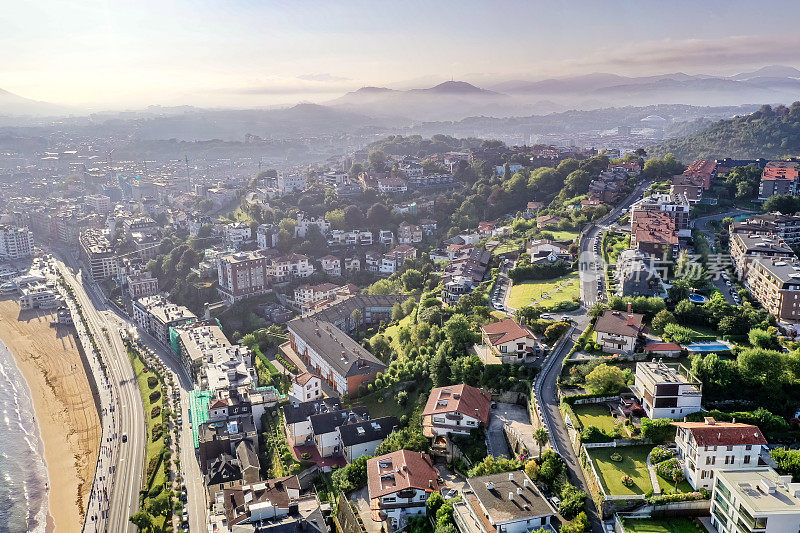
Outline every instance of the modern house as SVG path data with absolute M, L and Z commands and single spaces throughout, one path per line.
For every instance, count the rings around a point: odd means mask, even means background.
M 316 400 L 323 396 L 322 387 L 322 378 L 310 372 L 302 372 L 292 380 L 290 395 L 297 400 L 301 402 L 306 402 Z
M 793 483 L 791 475 L 781 475 L 769 467 L 720 469 L 713 485 L 711 504 L 711 524 L 718 533 L 736 533 L 743 532 L 778 533 L 800 531 L 800 483 Z
M 643 332 L 643 315 L 630 312 L 630 305 L 628 313 L 612 310 L 606 310 L 597 320 L 595 324 L 596 342 L 600 344 L 605 353 L 633 353 Z
M 488 424 L 491 402 L 491 397 L 489 393 L 468 385 L 462 384 L 435 388 L 431 390 L 426 406 L 423 412 L 423 434 L 429 438 L 451 434 L 469 434 L 471 430 Z
M 675 440 L 678 450 L 678 457 L 681 461 L 686 479 L 695 489 L 703 488 L 712 489 L 715 470 L 736 467 L 746 468 L 759 465 L 759 459 L 762 449 L 766 450 L 768 443 L 757 426 L 733 422 L 718 422 L 708 416 L 701 422 L 676 422 L 672 424 L 677 427 Z
M 407 517 L 425 514 L 427 501 L 430 495 L 439 490 L 438 473 L 427 454 L 404 450 L 399 450 L 388 454 L 368 459 L 367 466 L 368 492 L 372 517 L 375 522 L 388 521 L 394 530 L 404 524 Z
M 560 522 L 556 511 L 524 471 L 519 470 L 511 472 L 486 475 L 467 479 L 469 490 L 464 490 L 464 499 L 454 505 L 454 520 L 460 533 L 525 533 L 543 528 L 554 533 Z
M 659 361 L 640 362 L 636 363 L 635 380 L 632 390 L 642 405 L 648 417 L 652 419 L 668 418 L 679 419 L 687 415 L 701 410 L 702 390 L 702 383 L 683 365 L 676 363 L 666 363 Z

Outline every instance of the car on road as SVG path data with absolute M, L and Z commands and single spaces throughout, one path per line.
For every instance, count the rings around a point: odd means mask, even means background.
M 126 433 L 123 433 L 122 436 L 122 441 L 123 443 L 127 442 L 128 438 Z
M 554 318 L 552 314 L 546 313 L 544 313 L 540 315 L 540 319 L 547 320 L 551 320 Z
M 457 490 L 453 489 L 445 489 L 442 491 L 442 495 L 444 500 L 448 500 L 453 498 L 458 495 L 458 494 Z
M 562 321 L 568 322 L 572 322 L 573 318 L 571 316 L 567 315 L 562 315 L 561 318 Z

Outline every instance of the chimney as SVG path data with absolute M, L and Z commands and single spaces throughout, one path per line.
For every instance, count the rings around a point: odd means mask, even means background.
M 627 308 L 627 312 L 630 313 L 632 312 L 632 303 L 630 302 L 628 302 Z
M 509 475 L 509 481 L 514 481 L 514 477 L 513 472 L 510 472 Z
M 530 482 L 528 478 L 525 478 L 524 481 L 524 485 L 526 488 L 530 487 Z
M 516 491 L 519 496 L 520 494 L 520 497 L 523 493 L 523 489 L 522 487 L 518 487 Z
M 634 318 L 632 314 L 628 314 L 627 317 L 627 325 L 630 326 L 634 326 Z M 629 306 L 630 308 L 630 303 Z
M 510 501 L 513 501 L 514 499 L 514 492 L 512 491 L 511 493 L 510 491 L 508 497 Z

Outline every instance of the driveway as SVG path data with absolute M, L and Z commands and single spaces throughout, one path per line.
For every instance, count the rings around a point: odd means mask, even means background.
M 513 422 L 518 422 L 528 424 L 530 423 L 526 408 L 514 404 L 497 402 L 497 409 L 492 409 L 488 428 L 486 432 L 487 448 L 488 454 L 497 457 L 503 456 L 510 457 L 510 452 L 504 432 L 504 426 Z
M 380 533 L 382 524 L 382 522 L 377 522 L 372 519 L 371 515 L 368 492 L 368 488 L 366 488 L 356 491 L 351 494 L 350 499 L 355 502 L 360 516 L 362 520 L 367 533 Z

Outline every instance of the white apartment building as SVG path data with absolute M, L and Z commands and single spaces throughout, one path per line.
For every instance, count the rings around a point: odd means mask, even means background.
M 27 228 L 18 227 L 9 225 L 0 225 L 0 258 L 8 260 L 16 260 L 27 257 L 32 257 L 34 250 L 34 244 L 33 233 Z
M 237 223 L 231 223 L 224 226 L 224 237 L 227 245 L 238 248 L 244 243 L 252 240 L 252 231 L 249 225 L 241 222 Z
M 188 308 L 170 302 L 160 295 L 138 299 L 133 306 L 133 317 L 138 327 L 165 345 L 169 345 L 169 327 L 180 325 L 197 318 Z
M 110 197 L 105 195 L 99 194 L 94 194 L 92 195 L 85 195 L 84 200 L 85 204 L 96 212 L 101 214 L 105 214 L 109 212 L 111 203 L 110 201 Z
M 291 397 L 301 402 L 306 402 L 319 399 L 324 395 L 322 388 L 322 379 L 318 376 L 309 372 L 303 372 L 293 379 L 290 393 Z
M 337 257 L 332 255 L 328 255 L 319 259 L 322 269 L 326 274 L 330 276 L 337 277 L 341 276 L 342 272 L 341 265 L 341 260 Z
M 719 469 L 738 467 L 747 468 L 758 465 L 762 448 L 766 450 L 767 442 L 757 426 L 732 422 L 718 422 L 708 416 L 703 422 L 676 422 L 672 424 L 677 427 L 675 440 L 678 450 L 678 457 L 682 463 L 684 473 L 687 480 L 695 489 L 704 488 L 711 490 L 714 482 L 714 472 Z
M 277 187 L 280 193 L 283 194 L 295 191 L 301 191 L 305 189 L 307 184 L 307 176 L 301 173 L 292 173 L 288 174 L 280 171 L 277 178 Z
M 683 365 L 676 363 L 665 363 L 661 361 L 651 361 L 636 363 L 635 381 L 632 390 L 641 403 L 648 417 L 652 419 L 668 418 L 677 419 L 683 418 L 689 414 L 702 410 L 702 383 Z
M 336 294 L 340 287 L 332 283 L 323 283 L 316 285 L 302 285 L 296 288 L 294 292 L 295 304 L 305 313 L 311 304 L 324 300 L 335 298 Z
M 293 278 L 303 278 L 311 276 L 315 271 L 314 266 L 310 261 L 308 257 L 302 254 L 297 254 L 293 253 L 286 256 L 277 257 L 272 259 L 268 267 L 267 274 L 277 283 L 282 283 L 287 282 Z
M 800 530 L 800 483 L 793 483 L 791 475 L 780 475 L 770 467 L 719 469 L 713 487 L 711 509 L 711 523 L 718 533 L 793 533 Z
M 304 213 L 300 212 L 297 216 L 297 221 L 295 228 L 295 238 L 305 238 L 309 228 L 313 225 L 317 226 L 321 234 L 325 235 L 330 231 L 331 225 L 324 217 L 306 217 Z
M 278 233 L 278 227 L 270 224 L 262 224 L 257 227 L 256 234 L 257 244 L 260 249 L 267 249 L 272 248 L 277 245 Z

